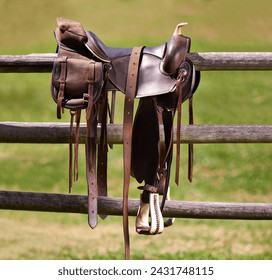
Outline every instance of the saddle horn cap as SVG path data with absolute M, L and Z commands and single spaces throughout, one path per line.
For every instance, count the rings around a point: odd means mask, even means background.
M 181 30 L 182 27 L 188 24 L 187 22 L 185 22 L 181 23 L 177 24 L 177 25 L 174 31 L 173 35 L 182 35 Z

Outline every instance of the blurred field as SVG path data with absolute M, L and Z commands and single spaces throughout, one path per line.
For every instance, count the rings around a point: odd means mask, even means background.
M 10 1 L 0 0 L 0 54 L 51 53 L 55 51 L 56 45 L 53 34 L 57 17 L 65 17 L 80 21 L 86 29 L 93 30 L 107 45 L 130 47 L 137 45 L 156 45 L 168 40 L 177 22 L 186 21 L 190 24 L 184 28 L 184 33 L 192 38 L 192 52 L 235 51 L 271 51 L 272 40 L 271 27 L 271 0 L 261 0 L 257 2 L 228 0 L 154 1 L 88 1 L 82 0 L 76 1 L 36 1 L 32 0 L 24 1 L 24 8 L 19 0 Z M 105 221 L 99 220 L 99 225 L 94 231 L 87 226 L 87 217 L 83 215 L 8 211 L 0 210 L 0 259 L 123 259 L 122 221 L 119 217 L 110 217 Z M 189 184 L 186 179 L 186 168 L 187 146 L 182 146 L 181 186 L 172 188 L 172 199 L 206 201 L 271 202 L 272 197 L 271 180 L 271 167 L 272 149 L 270 144 L 220 144 L 218 145 L 195 145 L 195 171 L 193 184 Z M 134 234 L 134 219 L 131 217 L 131 235 L 132 258 L 137 259 L 272 259 L 272 221 L 238 221 L 178 220 L 174 226 L 165 230 L 162 236 L 148 237 Z M 271 73 L 262 71 L 230 72 L 202 72 L 202 80 L 194 99 L 195 124 L 270 124 L 272 117 L 270 101 L 272 88 Z M 68 174 L 68 145 L 56 145 L 0 144 L 0 189 L 26 191 L 68 193 Z M 0 121 L 57 121 L 55 113 L 56 106 L 49 93 L 50 74 L 0 74 Z M 115 145 L 114 150 L 109 153 L 109 187 L 111 196 L 120 197 L 122 193 L 122 146 Z M 86 194 L 86 187 L 84 169 L 84 149 L 82 145 L 80 159 L 81 166 L 79 182 L 74 185 L 73 193 Z M 122 122 L 123 103 L 122 96 L 118 96 L 118 123 Z M 131 197 L 138 197 L 137 183 L 132 180 Z M 69 121 L 68 111 L 61 121 Z M 183 123 L 187 123 L 186 108 Z

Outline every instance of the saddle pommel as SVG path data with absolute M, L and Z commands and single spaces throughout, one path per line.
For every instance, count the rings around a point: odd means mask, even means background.
M 174 31 L 173 35 L 182 35 L 182 34 L 181 30 L 183 26 L 187 25 L 189 23 L 183 22 L 185 23 L 181 23 L 177 24 L 177 25 Z

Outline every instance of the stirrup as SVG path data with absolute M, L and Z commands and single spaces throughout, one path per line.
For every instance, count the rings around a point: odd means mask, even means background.
M 159 198 L 159 194 L 157 193 L 150 193 L 149 196 L 149 203 L 145 203 L 142 199 L 142 195 L 141 194 L 140 201 L 140 207 L 139 205 L 136 221 L 136 232 L 139 234 L 150 235 L 161 234 L 163 231 L 164 227 L 164 223 L 162 214 L 160 209 Z

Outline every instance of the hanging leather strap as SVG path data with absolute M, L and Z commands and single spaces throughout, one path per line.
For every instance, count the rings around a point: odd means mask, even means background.
M 80 123 L 81 109 L 75 111 L 71 110 L 70 111 L 71 118 L 70 119 L 70 125 L 69 146 L 69 193 L 71 193 L 73 182 L 77 181 L 78 179 L 78 153 L 79 141 L 80 127 Z M 74 127 L 74 120 L 76 124 L 75 139 L 74 138 L 74 131 L 73 133 Z M 73 139 L 74 141 L 74 148 L 73 145 Z
M 95 106 L 93 103 L 93 98 L 92 94 L 93 90 L 94 74 L 95 76 L 94 69 L 94 63 L 90 61 L 90 68 L 88 80 L 88 93 L 85 95 L 88 99 L 88 105 L 86 111 L 87 130 L 85 150 L 86 154 L 86 175 L 88 187 L 88 221 L 91 228 L 95 228 L 97 224 L 97 202 L 98 192 L 96 170 L 96 144 L 97 126 L 97 122 Z
M 126 87 L 125 101 L 124 108 L 124 115 L 123 138 L 124 170 L 123 195 L 123 225 L 125 248 L 125 259 L 130 259 L 130 244 L 129 235 L 128 212 L 128 196 L 130 179 L 131 161 L 132 130 L 133 122 L 134 100 L 136 93 L 137 88 L 138 72 L 140 62 L 141 52 L 143 47 L 135 47 L 132 51 L 129 64 L 127 80 Z
M 81 109 L 80 109 L 76 111 L 76 133 L 75 137 L 74 152 L 74 181 L 77 181 L 78 179 L 78 156 L 79 144 L 80 126 L 81 113 Z
M 188 179 L 191 183 L 192 182 L 193 176 L 193 145 L 194 144 L 190 143 L 188 145 Z M 189 125 L 193 125 L 194 124 L 193 111 L 193 97 L 192 97 L 190 98 L 189 99 Z
M 110 107 L 108 103 L 108 110 L 109 114 L 110 124 L 114 124 L 115 111 L 116 95 L 116 90 L 112 90 L 111 101 Z M 109 146 L 112 150 L 113 148 L 113 144 L 111 143 L 110 142 Z
M 70 127 L 69 144 L 69 193 L 71 193 L 73 182 L 73 129 L 74 119 L 76 112 L 71 110 L 70 111 Z
M 107 164 L 108 158 L 107 135 L 107 116 L 108 98 L 106 90 L 103 89 L 102 96 L 101 100 L 99 101 L 98 108 L 98 122 L 101 126 L 101 130 L 100 139 L 98 146 L 97 161 L 97 176 L 98 192 L 98 196 L 107 196 Z M 100 214 L 99 216 L 103 219 L 104 219 L 108 216 L 106 215 Z
M 68 57 L 64 56 L 65 57 L 61 57 L 57 58 L 57 62 L 58 60 L 61 64 L 61 68 L 59 82 L 59 89 L 57 103 L 57 118 L 60 119 L 61 119 L 61 113 L 63 109 L 62 106 L 62 102 L 64 97 L 64 93 L 66 81 L 67 75 L 67 63 Z
M 86 141 L 86 173 L 88 188 L 88 221 L 91 228 L 95 228 L 97 224 L 97 204 L 98 190 L 97 186 L 96 167 L 96 133 L 97 125 L 96 118 L 94 118 L 90 124 L 87 120 L 87 133 L 88 135 Z M 94 111 L 96 110 L 92 110 L 91 115 L 91 117 L 94 117 Z
M 180 147 L 181 131 L 180 133 L 181 125 L 182 107 L 182 82 L 183 76 L 182 71 L 179 75 L 177 83 L 177 90 L 178 96 L 177 109 L 178 113 L 177 118 L 177 130 L 176 135 L 177 133 L 176 140 L 176 145 L 177 149 L 176 158 L 176 167 L 175 182 L 178 186 L 179 182 L 179 174 L 180 156 Z

